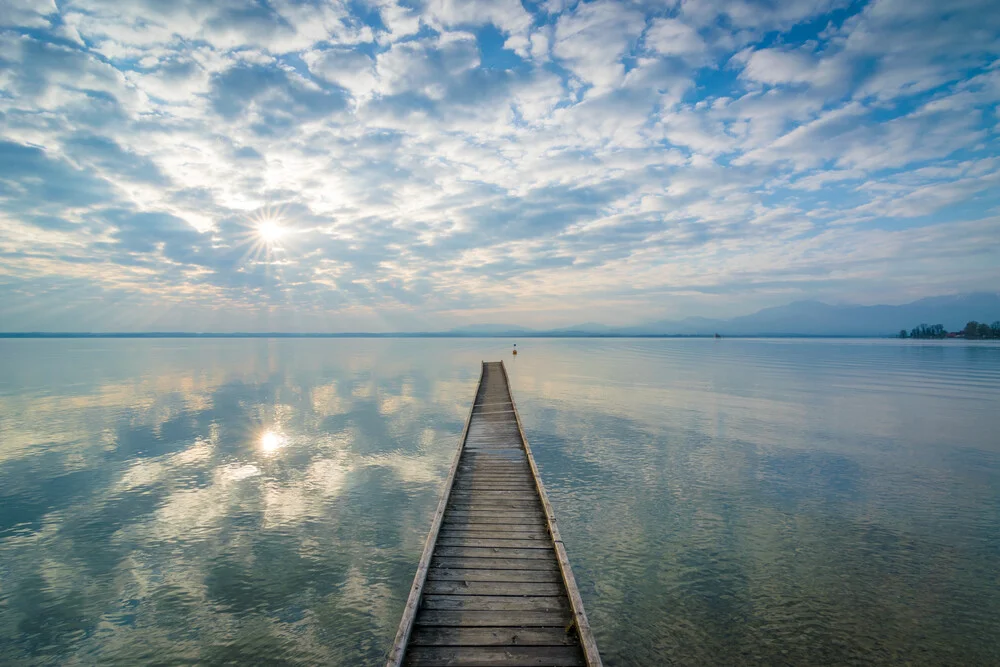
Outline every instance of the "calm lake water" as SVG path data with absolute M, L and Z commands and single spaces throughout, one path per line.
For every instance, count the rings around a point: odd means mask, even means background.
M 525 426 L 547 486 L 606 665 L 1000 664 L 1000 346 L 988 343 L 851 340 L 522 340 L 513 360 L 506 339 L 285 339 L 277 340 L 0 340 L 0 664 L 379 664 L 391 642 L 484 359 L 505 359 Z

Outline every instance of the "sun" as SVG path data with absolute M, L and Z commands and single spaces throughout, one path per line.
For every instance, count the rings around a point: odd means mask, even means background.
M 287 230 L 274 220 L 264 220 L 257 225 L 257 233 L 262 241 L 269 244 L 277 243 L 285 234 Z
M 294 222 L 287 221 L 280 207 L 267 206 L 247 215 L 238 234 L 237 244 L 246 249 L 240 261 L 249 265 L 254 264 L 270 265 L 288 262 L 288 254 L 294 250 L 296 239 L 300 231 Z

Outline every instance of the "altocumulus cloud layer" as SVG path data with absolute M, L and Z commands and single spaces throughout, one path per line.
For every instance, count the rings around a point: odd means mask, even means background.
M 991 0 L 719 0 L 668 2 L 465 0 L 316 2 L 312 1 L 7 0 L 0 5 L 0 313 L 3 329 L 380 330 L 421 329 L 490 321 L 542 326 L 594 320 L 617 324 L 684 314 L 736 314 L 801 297 L 873 303 L 993 286 L 1000 277 L 1000 164 L 997 147 L 1000 88 L 1000 14 Z M 268 241 L 256 231 L 263 222 L 284 232 Z

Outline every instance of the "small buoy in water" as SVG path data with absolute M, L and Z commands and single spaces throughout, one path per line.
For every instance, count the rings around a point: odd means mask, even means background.
M 517 355 L 516 344 L 514 344 L 514 348 L 512 353 L 515 357 Z

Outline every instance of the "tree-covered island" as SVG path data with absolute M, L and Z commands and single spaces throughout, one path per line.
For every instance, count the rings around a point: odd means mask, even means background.
M 1000 321 L 995 321 L 991 325 L 970 320 L 962 331 L 948 333 L 941 324 L 930 325 L 922 324 L 912 329 L 909 333 L 904 329 L 899 332 L 899 338 L 928 339 L 960 338 L 977 340 L 988 339 L 1000 339 Z

